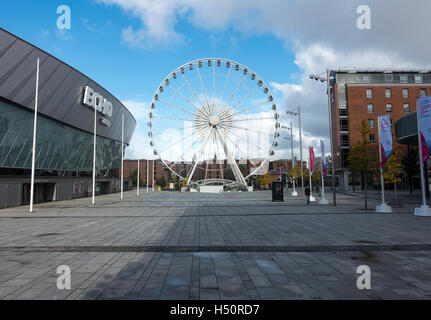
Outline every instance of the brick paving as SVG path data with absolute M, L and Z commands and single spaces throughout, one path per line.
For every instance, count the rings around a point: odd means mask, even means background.
M 118 194 L 97 196 L 95 206 L 91 206 L 89 198 L 35 205 L 35 213 L 30 214 L 27 207 L 0 209 L 0 299 L 266 299 L 431 299 L 431 219 L 413 216 L 414 204 L 394 209 L 394 213 L 383 214 L 362 210 L 362 198 L 346 195 L 338 195 L 338 206 L 304 205 L 305 199 L 288 197 L 284 203 L 272 203 L 270 192 L 210 194 L 162 192 L 146 194 L 144 188 L 139 199 L 133 191 L 125 193 L 125 199 L 120 202 Z M 356 285 L 356 267 L 364 264 L 371 268 L 372 290 L 357 290 Z M 71 269 L 71 290 L 58 290 L 56 284 L 57 278 L 56 267 L 67 264 Z M 372 199 L 369 207 L 379 203 Z

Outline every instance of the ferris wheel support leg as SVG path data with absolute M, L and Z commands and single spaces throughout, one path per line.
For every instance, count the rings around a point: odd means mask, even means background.
M 235 160 L 232 154 L 228 148 L 224 140 L 221 138 L 219 132 L 218 134 L 218 131 L 216 136 L 219 141 L 220 142 L 227 157 L 229 163 L 232 169 L 234 175 L 237 182 L 238 183 L 242 185 L 246 188 L 247 188 L 247 184 Z
M 190 182 L 190 181 L 192 178 L 196 169 L 198 163 L 202 155 L 204 149 L 208 141 L 210 136 L 212 135 L 208 134 L 198 153 L 198 155 L 192 169 L 187 177 L 187 186 L 189 186 Z

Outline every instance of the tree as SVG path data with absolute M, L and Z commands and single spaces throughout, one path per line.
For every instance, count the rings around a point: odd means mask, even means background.
M 138 169 L 134 170 L 132 174 L 128 175 L 130 176 L 128 177 L 132 179 L 132 184 L 135 186 L 137 186 L 137 170 Z M 142 185 L 143 184 L 141 178 L 140 181 L 140 185 Z
M 262 185 L 263 186 L 267 186 L 271 181 L 271 176 L 268 171 L 266 174 L 262 176 L 262 175 L 257 177 L 256 180 L 256 184 L 258 184 L 260 189 Z
M 410 193 L 411 195 L 413 192 L 413 177 L 419 174 L 420 168 L 419 170 L 418 159 L 418 149 L 416 148 L 411 148 L 409 145 L 407 154 L 401 159 L 401 163 L 407 177 L 409 185 Z
M 400 151 L 399 147 L 394 138 L 392 153 L 387 160 L 383 168 L 383 175 L 385 183 L 394 183 L 394 194 L 395 202 L 397 199 L 397 183 L 402 181 L 401 177 L 402 171 L 402 166 L 400 156 Z
M 166 187 L 166 180 L 164 176 L 163 175 L 160 179 L 156 179 L 156 182 L 161 188 L 162 189 Z
M 366 210 L 368 209 L 367 188 L 367 182 L 366 177 L 370 169 L 370 153 L 368 150 L 369 140 L 368 142 L 367 136 L 370 131 L 367 124 L 365 118 L 361 123 L 361 129 L 360 131 L 361 137 L 352 148 L 349 154 L 348 160 L 349 162 L 348 168 L 353 171 L 359 172 L 364 182 L 364 209 Z
M 380 173 L 380 162 L 379 153 L 377 152 L 371 152 L 371 154 L 370 159 L 371 157 L 370 166 L 370 171 L 372 172 L 373 176 L 373 183 L 377 184 L 378 188 L 377 187 L 379 195 L 380 193 L 381 186 Z
M 290 178 L 294 178 L 299 187 L 299 181 L 301 176 L 300 167 L 298 166 L 295 167 L 297 168 L 290 168 L 288 172 L 288 174 Z M 294 181 L 293 183 L 295 183 Z

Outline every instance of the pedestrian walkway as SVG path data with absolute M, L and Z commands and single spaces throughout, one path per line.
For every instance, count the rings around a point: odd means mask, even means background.
M 337 195 L 337 206 L 312 204 L 306 207 L 304 198 L 287 196 L 284 202 L 271 202 L 271 192 L 210 194 L 167 192 L 142 193 L 136 198 L 136 191 L 125 192 L 125 199 L 121 201 L 118 194 L 96 196 L 96 205 L 92 206 L 89 198 L 35 205 L 35 213 L 29 214 L 27 206 L 0 210 L 0 299 L 431 299 L 431 277 L 429 270 L 431 263 L 431 219 L 413 216 L 414 205 L 397 208 L 390 214 L 376 213 L 372 210 L 363 210 L 363 199 L 346 195 Z M 366 264 L 372 269 L 372 290 L 359 290 L 356 286 L 356 267 Z M 65 264 L 71 268 L 72 286 L 70 290 L 58 290 L 56 268 Z M 371 199 L 370 209 L 380 201 Z

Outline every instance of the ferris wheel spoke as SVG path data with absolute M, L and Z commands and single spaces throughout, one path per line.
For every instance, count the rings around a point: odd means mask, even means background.
M 200 71 L 199 72 L 199 67 L 196 67 L 202 88 L 203 91 L 205 96 L 206 102 L 208 107 L 210 106 L 208 98 L 205 87 L 203 83 L 203 82 Z
M 174 108 L 182 111 L 189 114 L 194 116 L 199 117 L 199 115 L 197 113 L 191 112 L 181 107 L 164 100 L 163 100 L 159 98 L 159 100 L 158 101 L 166 105 L 170 106 Z
M 188 121 L 193 122 L 197 120 L 195 119 L 187 118 L 175 117 L 171 117 L 159 115 L 153 115 L 153 118 L 168 120 L 173 120 Z
M 176 141 L 166 146 L 158 152 L 161 155 L 162 152 L 166 150 L 166 149 L 174 146 L 180 143 L 193 136 L 193 133 L 190 134 L 186 136 L 185 136 L 179 140 Z
M 261 102 L 252 106 L 242 109 L 230 115 L 233 116 L 234 116 L 241 113 L 257 108 L 266 104 L 270 102 L 268 101 L 265 101 Z
M 178 159 L 178 160 L 173 163 L 170 167 L 168 166 L 171 170 L 172 172 L 173 170 L 173 166 L 175 166 L 182 158 L 184 161 L 184 155 L 189 151 L 188 147 L 187 149 L 185 149 L 181 155 Z M 196 144 L 201 141 L 200 138 L 199 138 L 192 142 L 193 143 L 189 146 L 192 147 Z M 199 136 L 203 136 L 203 135 L 205 132 L 204 133 Z M 208 128 L 207 129 L 208 131 Z
M 221 97 L 222 101 L 224 97 L 224 93 L 228 82 L 229 76 L 230 78 L 231 68 L 229 68 L 228 71 L 227 75 L 225 79 L 224 85 Z
M 229 103 L 235 95 L 237 90 L 239 89 L 246 78 L 247 76 L 247 74 L 245 74 L 242 79 L 239 83 L 238 85 L 233 92 L 229 99 L 226 103 L 224 107 L 225 109 Z M 225 112 L 224 110 L 222 113 Z
M 258 88 L 259 90 L 259 87 L 257 87 L 255 88 L 249 92 L 246 96 L 243 97 L 239 100 L 233 105 L 228 109 L 225 111 L 228 112 L 232 110 L 236 108 L 235 107 L 242 104 L 245 100 L 246 99 L 250 97 Z
M 196 110 L 199 111 L 199 108 L 194 105 L 190 100 L 180 93 L 178 89 L 176 89 L 170 85 L 170 86 L 167 87 L 171 88 L 174 92 L 176 94 L 189 104 Z M 185 83 L 181 86 L 181 87 L 185 85 Z
M 271 120 L 275 119 L 271 117 L 264 117 L 262 118 L 246 118 L 234 119 L 228 120 L 228 122 L 233 123 L 237 122 L 252 121 L 270 120 Z
M 255 150 L 261 150 L 261 146 L 258 145 L 252 140 L 247 139 L 247 144 L 253 144 L 257 149 Z M 273 135 L 271 134 L 264 133 L 259 131 L 255 131 L 250 129 L 242 128 L 248 131 L 254 132 L 259 134 L 268 135 L 269 137 L 273 137 Z M 236 137 L 241 140 L 242 138 L 238 135 L 232 131 L 230 133 Z M 233 141 L 228 138 L 230 137 L 226 137 L 232 142 L 233 144 Z
M 213 68 L 213 106 L 215 106 L 215 63 L 212 64 Z
M 233 128 L 246 131 L 252 132 L 264 135 L 267 135 L 271 137 L 275 135 L 272 134 L 267 132 L 263 132 L 261 131 L 248 128 L 240 127 L 232 125 L 229 126 L 232 128 Z
M 230 139 L 227 133 L 227 130 L 222 131 L 223 133 L 223 135 L 226 139 L 227 140 L 235 146 L 237 150 L 241 152 L 243 154 L 247 154 L 247 152 L 243 152 L 244 150 L 238 146 L 235 142 Z M 233 134 L 232 132 L 229 133 Z M 241 137 L 236 136 L 239 138 Z
M 203 109 L 204 105 L 200 100 L 199 97 L 193 88 L 190 84 L 186 77 L 185 78 L 184 74 L 181 74 L 182 77 L 191 91 L 192 93 L 195 97 Z
M 166 129 L 163 131 L 157 132 L 155 133 L 151 132 L 152 136 L 158 136 L 163 134 L 167 131 L 165 130 L 183 131 L 187 129 L 190 129 L 196 127 L 194 126 L 187 126 L 187 127 L 173 128 Z

